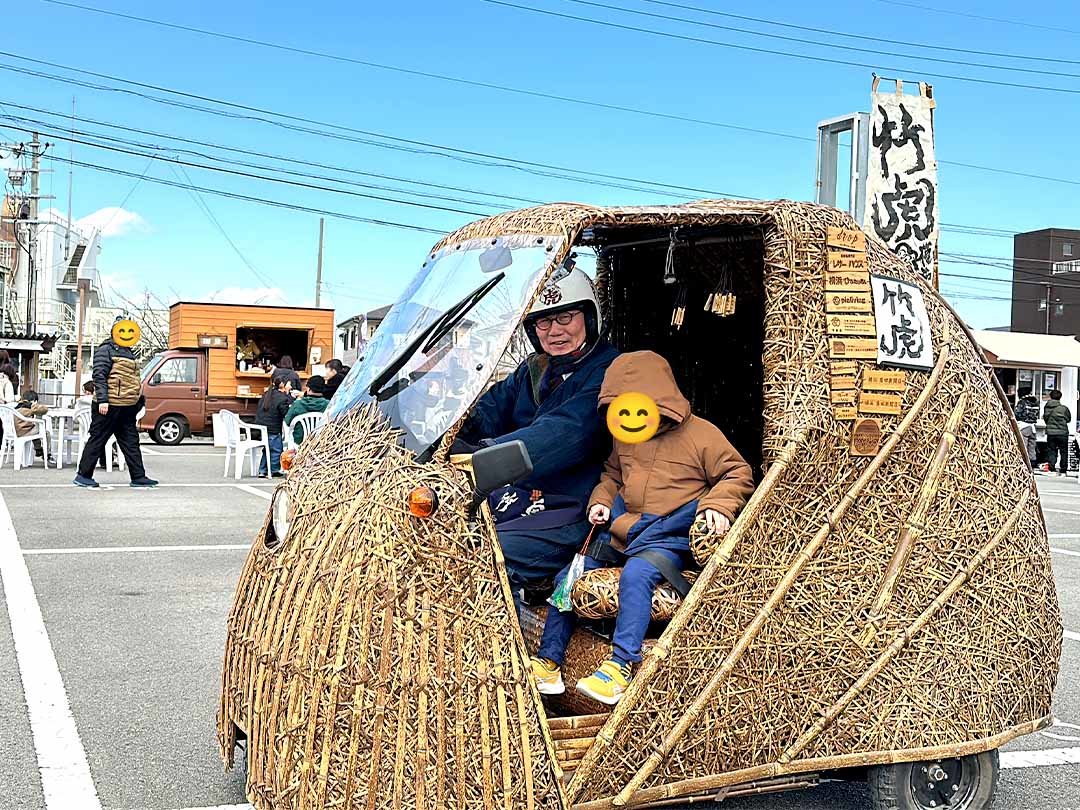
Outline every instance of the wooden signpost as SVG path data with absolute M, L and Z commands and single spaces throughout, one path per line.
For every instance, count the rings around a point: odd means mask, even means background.
M 837 359 L 877 359 L 877 342 L 871 338 L 845 338 L 829 337 L 829 348 L 830 358 Z
M 873 336 L 876 331 L 876 325 L 874 317 L 869 315 L 859 315 L 827 314 L 827 331 L 829 335 Z
M 847 229 L 829 226 L 827 229 L 827 246 L 841 248 L 854 251 L 865 252 L 865 234 L 860 230 Z
M 861 272 L 866 273 L 868 269 L 866 254 L 843 251 L 836 251 L 830 250 L 827 254 L 827 263 L 826 268 L 827 272 Z
M 881 424 L 878 419 L 868 418 L 870 419 L 857 419 L 851 431 L 849 450 L 851 455 L 865 457 L 874 456 L 879 452 L 882 436 Z
M 862 384 L 864 389 L 876 391 L 892 391 L 901 392 L 905 390 L 907 381 L 907 373 L 903 371 L 888 371 L 869 369 L 864 372 Z
M 901 396 L 894 394 L 881 394 L 862 391 L 859 395 L 858 404 L 859 414 L 901 415 L 902 410 Z
M 869 314 L 873 312 L 873 301 L 871 293 L 859 291 L 847 292 L 832 291 L 825 294 L 826 308 L 826 313 L 864 313 Z

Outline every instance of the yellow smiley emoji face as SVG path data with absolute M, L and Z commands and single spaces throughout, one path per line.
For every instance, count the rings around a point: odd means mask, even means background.
M 658 430 L 660 423 L 660 413 L 657 405 L 650 397 L 641 393 L 629 392 L 620 395 L 613 400 L 608 409 L 606 419 L 608 429 L 616 440 L 627 443 L 639 443 L 651 439 Z
M 112 340 L 117 346 L 126 347 L 132 347 L 141 339 L 141 330 L 138 324 L 134 321 L 130 319 L 122 319 L 116 321 L 113 325 L 111 333 Z

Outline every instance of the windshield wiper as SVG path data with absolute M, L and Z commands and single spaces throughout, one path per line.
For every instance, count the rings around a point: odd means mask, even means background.
M 413 339 L 372 382 L 368 390 L 368 394 L 381 400 L 389 397 L 382 396 L 381 388 L 394 377 L 397 373 L 422 346 L 425 354 L 451 331 L 478 302 L 505 277 L 505 272 L 499 274 L 478 287 L 448 309 Z M 395 386 L 392 395 L 398 393 L 410 383 Z

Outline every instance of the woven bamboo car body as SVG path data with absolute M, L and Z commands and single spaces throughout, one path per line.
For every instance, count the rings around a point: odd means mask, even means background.
M 604 808 L 755 789 L 760 783 L 841 768 L 987 752 L 1048 722 L 1060 651 L 1061 627 L 1038 495 L 1006 402 L 961 322 L 942 300 L 879 242 L 866 238 L 868 271 L 920 286 L 936 351 L 932 368 L 905 372 L 896 413 L 877 416 L 880 438 L 866 456 L 852 453 L 853 422 L 834 408 L 825 297 L 828 228 L 855 229 L 847 215 L 811 204 L 710 201 L 674 207 L 599 208 L 560 204 L 504 214 L 466 226 L 436 247 L 431 258 L 507 235 L 550 237 L 543 266 L 549 274 L 572 250 L 597 249 L 597 279 L 613 342 L 621 349 L 651 348 L 666 355 L 696 412 L 719 424 L 759 473 L 756 492 L 724 539 L 693 538 L 703 570 L 659 638 L 654 638 L 623 700 L 612 713 L 545 706 L 529 679 L 528 648 L 514 611 L 489 513 L 470 521 L 471 480 L 440 451 L 422 463 L 375 400 L 339 413 L 301 449 L 296 468 L 274 496 L 288 527 L 268 517 L 242 572 L 228 626 L 219 721 L 220 749 L 230 765 L 239 735 L 246 735 L 247 793 L 256 808 Z M 686 303 L 685 324 L 673 326 L 664 256 L 672 255 Z M 433 488 L 440 503 L 429 519 L 411 515 L 406 500 L 417 485 Z M 581 630 L 570 647 L 581 672 L 596 664 L 600 646 Z M 735 315 L 721 319 L 701 306 L 721 286 L 739 299 Z M 520 320 L 542 283 L 538 276 L 514 308 Z M 877 365 L 869 357 L 847 366 L 858 382 Z M 456 413 L 451 438 L 479 387 Z

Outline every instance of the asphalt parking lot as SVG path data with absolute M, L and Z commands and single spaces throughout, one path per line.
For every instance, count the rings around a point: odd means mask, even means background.
M 242 766 L 226 775 L 218 757 L 214 733 L 225 622 L 246 548 L 264 518 L 273 486 L 259 479 L 222 479 L 223 455 L 207 444 L 188 443 L 176 448 L 145 446 L 147 471 L 163 483 L 154 491 L 130 490 L 125 472 L 98 473 L 102 489 L 89 492 L 70 486 L 73 470 L 0 470 L 0 568 L 4 593 L 0 603 L 0 789 L 0 810 L 176 810 L 189 808 L 246 809 Z M 1010 744 L 1004 751 L 996 808 L 1080 808 L 1080 484 L 1074 479 L 1039 477 L 1066 633 L 1055 707 L 1058 725 Z M 865 785 L 836 783 L 796 793 L 726 802 L 733 810 L 865 808 Z

